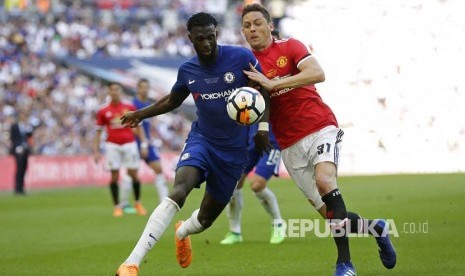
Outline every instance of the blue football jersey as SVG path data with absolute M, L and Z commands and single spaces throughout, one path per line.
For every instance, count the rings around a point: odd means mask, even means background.
M 134 97 L 132 101 L 137 110 L 144 108 L 152 104 L 153 103 L 151 100 L 143 101 L 140 100 L 136 97 Z M 147 120 L 149 119 L 144 119 L 142 122 L 142 126 L 145 132 L 147 138 L 150 142 L 150 136 L 151 126 L 149 121 Z
M 257 60 L 249 49 L 242 47 L 234 46 L 218 45 L 218 56 L 214 64 L 208 65 L 204 65 L 199 62 L 197 56 L 182 64 L 178 72 L 177 80 L 172 89 L 172 92 L 183 92 L 187 91 L 191 93 L 195 102 L 196 108 L 197 119 L 192 125 L 191 131 L 202 135 L 207 141 L 218 146 L 225 147 L 243 147 L 248 145 L 248 138 L 249 128 L 238 124 L 231 119 L 227 114 L 226 103 L 228 96 L 236 89 L 240 87 L 247 86 L 249 80 L 242 70 L 250 70 L 249 62 L 261 72 L 261 69 Z

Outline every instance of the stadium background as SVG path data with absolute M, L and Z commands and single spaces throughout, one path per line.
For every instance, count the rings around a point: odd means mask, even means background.
M 463 217 L 465 154 L 465 77 L 465 22 L 463 18 L 465 2 L 458 0 L 397 0 L 391 1 L 355 0 L 262 1 L 268 6 L 284 37 L 293 36 L 308 44 L 326 71 L 326 81 L 317 86 L 323 98 L 333 109 L 345 133 L 340 171 L 342 186 L 354 206 L 367 210 L 366 215 L 385 214 L 404 222 L 423 223 L 428 220 L 433 232 L 418 239 L 401 239 L 395 241 L 409 266 L 401 267 L 389 275 L 413 275 L 432 271 L 434 275 L 459 275 L 463 254 L 454 247 L 441 248 L 443 236 L 456 245 L 462 241 L 458 230 L 465 226 L 453 219 Z M 220 43 L 245 44 L 240 32 L 240 10 L 245 1 L 223 0 L 159 0 L 95 0 L 75 1 L 53 0 L 8 0 L 0 2 L 0 191 L 0 208 L 3 220 L 1 241 L 4 260 L 0 267 L 29 261 L 32 268 L 21 270 L 9 266 L 10 275 L 45 275 L 33 270 L 43 266 L 37 254 L 24 258 L 26 250 L 17 246 L 16 233 L 30 233 L 20 220 L 31 220 L 36 230 L 48 231 L 47 217 L 56 213 L 51 208 L 57 203 L 78 219 L 87 220 L 91 211 L 95 217 L 109 215 L 106 189 L 94 188 L 40 189 L 102 185 L 107 182 L 108 174 L 93 162 L 90 155 L 94 129 L 94 117 L 97 107 L 106 101 L 105 81 L 116 80 L 122 83 L 128 96 L 132 95 L 137 78 L 148 77 L 152 85 L 151 97 L 156 99 L 168 92 L 176 76 L 177 65 L 193 54 L 183 24 L 194 11 L 212 12 L 221 21 Z M 26 179 L 26 189 L 32 192 L 28 198 L 18 199 L 12 196 L 14 164 L 9 155 L 9 127 L 18 112 L 26 112 L 35 128 L 33 154 Z M 178 111 L 152 119 L 155 141 L 164 156 L 163 166 L 168 177 L 172 178 L 174 164 L 195 115 L 190 98 Z M 283 206 L 283 213 L 296 218 L 307 216 L 308 206 L 288 199 L 302 199 L 286 179 L 272 183 Z M 135 226 L 120 232 L 117 248 L 128 252 L 146 219 L 128 218 Z M 216 249 L 206 255 L 215 255 L 226 270 L 226 256 L 249 256 L 240 249 L 227 254 Z M 55 243 L 43 233 L 38 248 L 33 246 L 28 250 L 53 251 L 51 257 L 61 253 L 47 247 Z M 279 273 L 279 267 L 270 266 L 238 274 Z M 218 233 L 213 230 L 203 235 L 205 243 L 221 238 L 224 227 Z M 111 231 L 126 224 L 108 220 L 100 231 Z M 445 250 L 446 261 L 435 267 L 426 265 L 437 261 L 435 252 Z M 120 261 L 106 258 L 101 260 L 107 272 Z M 52 221 L 57 241 L 67 229 Z M 384 271 L 364 265 L 368 275 L 384 275 Z M 144 201 L 155 197 L 153 189 L 145 187 Z M 115 247 L 97 247 L 91 249 L 103 255 Z M 267 247 L 254 243 L 249 252 L 262 252 Z M 143 166 L 143 179 L 150 183 L 153 175 Z M 244 224 L 258 221 L 253 210 L 250 216 L 246 215 Z M 214 265 L 210 274 L 231 274 Z M 57 246 L 75 248 L 68 238 Z M 296 268 L 305 267 L 305 263 L 292 257 Z M 50 275 L 60 275 L 51 264 L 47 270 Z M 295 242 L 282 252 L 292 255 Z M 181 273 L 164 266 L 166 275 Z M 308 246 L 322 250 L 317 239 Z M 61 260 L 64 267 L 73 267 L 72 261 Z M 270 255 L 278 262 L 283 256 Z M 374 175 L 370 177 L 347 177 L 359 175 Z M 307 211 L 295 213 L 299 206 Z M 93 209 L 85 209 L 84 204 L 91 204 Z M 433 252 L 420 250 L 431 246 Z M 193 268 L 194 274 L 206 272 Z M 380 205 L 371 210 L 373 201 Z M 256 234 L 255 240 L 268 233 Z M 74 203 L 69 195 L 79 197 Z M 444 213 L 453 218 L 443 220 Z M 195 204 L 185 206 L 191 211 Z M 68 206 L 79 206 L 79 211 Z M 264 217 L 259 209 L 257 216 Z

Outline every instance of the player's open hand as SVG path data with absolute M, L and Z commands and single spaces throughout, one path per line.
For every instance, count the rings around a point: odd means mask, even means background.
M 135 112 L 128 112 L 126 113 L 120 117 L 121 121 L 121 124 L 124 126 L 133 128 L 137 126 L 141 121 Z
M 262 152 L 270 153 L 271 149 L 273 149 L 273 147 L 270 142 L 269 139 L 269 133 L 268 131 L 258 130 L 254 137 L 255 147 L 256 151 L 259 152 L 260 156 L 264 153 Z
M 271 92 L 274 88 L 275 83 L 274 81 L 269 79 L 255 68 L 252 64 L 249 63 L 250 67 L 250 71 L 244 70 L 243 71 L 248 77 L 249 79 L 258 83 L 265 89 Z

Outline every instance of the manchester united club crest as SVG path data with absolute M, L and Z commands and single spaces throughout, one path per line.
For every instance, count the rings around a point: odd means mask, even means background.
M 276 65 L 281 68 L 285 67 L 287 64 L 288 60 L 286 56 L 280 56 L 276 62 Z
M 224 80 L 226 83 L 230 83 L 234 82 L 235 78 L 235 76 L 232 72 L 228 72 L 224 74 Z

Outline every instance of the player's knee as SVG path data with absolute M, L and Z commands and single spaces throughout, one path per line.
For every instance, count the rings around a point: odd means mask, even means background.
M 320 195 L 324 195 L 337 188 L 336 180 L 336 176 L 331 174 L 317 174 L 315 179 L 316 183 L 316 185 L 320 194 Z
M 242 174 L 239 180 L 238 181 L 236 188 L 236 189 L 240 189 L 243 187 L 243 183 L 244 184 L 247 177 L 247 175 L 246 174 Z
M 256 180 L 251 183 L 251 189 L 256 193 L 263 191 L 266 187 L 266 181 Z
M 181 189 L 175 187 L 171 192 L 169 196 L 172 200 L 176 202 L 180 208 L 182 208 L 185 202 L 187 197 L 187 193 L 185 190 Z
M 137 170 L 128 170 L 128 174 L 132 180 L 138 182 L 139 180 L 138 173 L 137 175 Z
M 158 161 L 152 161 L 148 163 L 149 167 L 153 168 L 152 169 L 156 174 L 160 174 L 162 171 L 161 163 Z
M 162 174 L 162 169 L 160 165 L 158 164 L 154 164 L 152 167 L 152 168 L 157 175 L 160 174 Z

